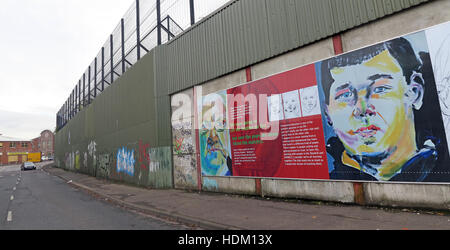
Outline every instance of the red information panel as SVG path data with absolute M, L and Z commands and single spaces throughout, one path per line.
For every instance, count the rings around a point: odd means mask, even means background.
M 315 68 L 312 64 L 227 90 L 227 106 L 228 118 L 231 125 L 230 134 L 230 139 L 232 159 L 232 176 L 238 176 L 293 178 L 318 179 L 329 179 L 319 97 L 317 87 Z

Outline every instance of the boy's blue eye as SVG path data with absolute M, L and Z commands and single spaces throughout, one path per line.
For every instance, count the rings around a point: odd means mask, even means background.
M 390 88 L 383 86 L 379 87 L 374 88 L 373 92 L 377 94 L 383 93 L 387 92 Z
M 353 95 L 354 94 L 350 91 L 346 91 L 348 92 L 345 92 L 335 97 L 337 98 L 334 99 L 339 100 L 345 100 L 351 98 Z

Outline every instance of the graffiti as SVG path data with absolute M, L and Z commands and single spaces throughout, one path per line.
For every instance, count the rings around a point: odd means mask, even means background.
M 108 154 L 104 154 L 99 156 L 99 162 L 97 172 L 97 177 L 107 177 L 110 175 L 110 171 L 111 161 L 112 157 Z
M 134 176 L 134 168 L 135 162 L 134 153 L 134 149 L 130 150 L 129 151 L 126 147 L 122 147 L 121 149 L 120 147 L 117 153 L 117 164 L 116 168 L 118 173 L 123 172 L 131 176 Z
M 88 153 L 86 152 L 84 152 L 83 163 L 83 167 L 86 168 L 88 167 L 87 158 L 88 160 Z
M 88 150 L 89 156 L 93 157 L 93 166 L 95 167 L 97 162 L 96 159 L 96 147 L 97 145 L 95 141 L 91 141 L 89 145 L 88 146 Z
M 147 167 L 145 163 L 150 161 L 150 157 L 148 152 L 147 151 L 148 147 L 149 149 L 149 144 L 143 144 L 143 143 L 140 139 L 139 144 L 139 160 L 140 168 L 145 170 Z
M 150 187 L 156 187 L 154 188 L 163 187 L 168 187 L 172 186 L 172 172 L 171 151 L 171 147 L 160 147 L 156 148 L 150 148 L 148 152 L 150 156 L 151 161 L 149 163 L 148 182 Z
M 218 189 L 218 185 L 217 181 L 212 179 L 208 178 L 205 177 L 203 180 L 203 186 L 206 190 L 213 191 L 217 191 Z
M 75 169 L 79 170 L 80 168 L 80 152 L 77 150 L 75 154 Z
M 172 126 L 173 136 L 173 153 L 177 155 L 185 154 L 189 154 L 193 153 L 195 147 L 193 142 L 192 129 L 192 124 L 190 120 L 182 122 L 173 122 Z
M 155 172 L 159 170 L 160 168 L 160 162 L 155 162 L 151 161 L 149 165 L 149 171 L 151 172 Z
M 75 159 L 75 154 L 72 152 L 68 153 L 66 153 L 65 156 L 65 163 L 64 161 L 66 168 L 71 169 L 75 168 L 74 167 Z
M 174 180 L 177 187 L 188 187 L 195 188 L 197 185 L 196 157 L 192 155 L 174 155 Z
M 174 153 L 178 155 L 182 154 L 181 148 L 184 140 L 184 138 L 180 138 L 176 139 L 175 137 L 174 144 Z

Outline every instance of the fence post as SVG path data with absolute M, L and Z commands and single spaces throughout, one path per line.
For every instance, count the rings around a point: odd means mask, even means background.
M 137 51 L 137 60 L 140 60 L 140 51 L 141 47 L 140 34 L 140 11 L 139 0 L 136 0 L 136 35 L 137 43 L 136 47 Z
M 88 104 L 86 105 L 90 105 L 91 101 L 91 83 L 90 85 L 91 81 L 91 66 L 89 66 L 88 69 L 88 80 L 87 78 L 88 82 Z
M 79 110 L 81 110 L 81 80 L 80 78 L 78 85 L 78 103 L 77 105 Z
M 114 66 L 113 55 L 114 57 L 113 52 L 114 54 L 113 45 L 113 36 L 111 33 L 110 38 L 110 60 L 111 68 L 110 66 L 111 70 L 110 75 L 111 75 L 111 79 L 110 86 L 113 83 L 114 79 Z
M 102 63 L 101 67 L 102 73 L 102 93 L 104 90 L 104 83 L 105 79 L 104 70 L 104 47 L 102 47 Z
M 72 89 L 72 92 L 70 96 L 71 103 L 71 107 L 70 114 L 71 112 L 71 117 L 72 119 L 74 115 L 73 112 L 73 106 L 74 108 L 73 101 L 73 95 L 74 91 Z
M 94 71 L 94 98 L 96 98 L 97 88 L 97 57 L 95 58 Z
M 79 111 L 79 107 L 77 103 L 78 101 L 77 102 L 78 98 L 78 85 L 76 85 L 75 88 L 75 104 L 74 106 L 76 107 L 74 107 L 76 111 L 77 114 Z
M 85 96 L 86 92 L 85 94 L 85 73 L 83 73 L 83 109 L 86 105 L 86 103 L 85 98 L 86 100 Z
M 189 0 L 190 10 L 190 15 L 191 25 L 194 25 L 195 23 L 195 13 L 194 0 Z
M 122 74 L 126 73 L 125 72 L 125 42 L 124 38 L 125 34 L 124 27 L 124 20 L 122 17 L 121 22 L 121 47 L 122 65 Z
M 157 45 L 161 45 L 162 40 L 161 37 L 161 15 L 160 4 L 160 0 L 156 0 L 157 22 Z

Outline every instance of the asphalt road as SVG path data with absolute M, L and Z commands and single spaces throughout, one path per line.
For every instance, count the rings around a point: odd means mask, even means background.
M 186 226 L 135 213 L 97 199 L 73 187 L 58 177 L 50 175 L 40 169 L 40 163 L 37 170 L 21 171 L 19 165 L 0 167 L 0 230 L 124 230 L 189 230 Z

